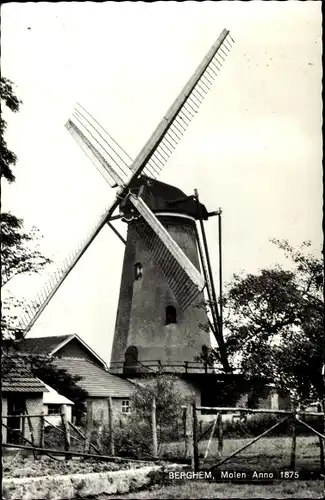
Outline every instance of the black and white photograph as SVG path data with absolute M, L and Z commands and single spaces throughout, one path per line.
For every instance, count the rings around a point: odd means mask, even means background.
M 8 2 L 1 5 L 1 380 L 2 496 L 5 500 L 147 499 L 324 498 L 325 489 L 325 346 L 324 321 L 322 79 L 322 1 L 228 1 L 87 2 Z

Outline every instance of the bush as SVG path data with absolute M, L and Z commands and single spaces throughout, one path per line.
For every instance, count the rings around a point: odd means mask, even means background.
M 256 414 L 248 417 L 246 421 L 226 421 L 223 425 L 223 429 L 224 437 L 229 438 L 241 438 L 258 436 L 271 427 L 282 420 L 285 416 L 273 414 Z M 267 434 L 270 436 L 286 436 L 291 435 L 292 429 L 292 423 L 288 420 L 276 428 Z M 305 416 L 305 422 L 319 432 L 323 432 L 324 424 L 322 418 L 311 416 Z M 297 435 L 313 435 L 312 431 L 310 431 L 302 424 L 297 423 L 296 430 Z
M 44 444 L 45 448 L 48 448 L 60 450 L 64 450 L 64 436 L 60 431 L 64 430 L 63 429 L 62 424 L 60 424 L 57 429 L 54 428 L 50 426 L 45 427 L 44 432 Z
M 136 420 L 130 420 L 128 427 L 116 427 L 114 430 L 114 435 L 115 455 L 132 458 L 149 458 L 151 455 L 151 446 L 152 440 L 151 429 L 144 423 L 139 422 Z M 102 446 L 103 452 L 109 454 L 110 446 L 110 433 L 108 427 L 105 426 L 103 430 L 102 439 Z
M 176 419 L 173 425 L 165 425 L 160 427 L 162 428 L 158 428 L 158 438 L 159 442 L 164 443 L 174 442 L 184 438 L 184 421 L 180 418 Z

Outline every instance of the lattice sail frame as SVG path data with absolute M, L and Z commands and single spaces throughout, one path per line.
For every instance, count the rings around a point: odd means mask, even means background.
M 234 42 L 228 31 L 224 29 L 174 102 L 134 161 L 126 153 L 91 115 L 78 103 L 72 118 L 67 122 L 66 127 L 79 145 L 112 187 L 120 186 L 116 198 L 90 235 L 50 280 L 39 295 L 43 299 L 41 305 L 36 301 L 32 302 L 30 308 L 31 314 L 20 323 L 26 335 L 61 285 L 123 199 L 129 196 L 130 200 L 142 217 L 142 226 L 143 230 L 139 229 L 139 233 L 163 271 L 179 301 L 182 308 L 186 308 L 203 288 L 204 281 L 200 274 L 145 204 L 134 196 L 130 196 L 132 185 L 142 172 L 153 179 L 158 176 L 197 112 L 219 71 Z M 175 282 L 172 271 L 177 268 L 180 283 Z M 188 295 L 189 301 L 181 293 L 182 286 Z M 163 252 L 168 253 L 168 258 L 162 259 Z M 155 233 L 154 238 L 151 232 L 151 242 L 149 242 L 151 230 Z M 159 239 L 159 244 L 155 245 L 152 242 Z M 170 263 L 169 267 L 164 264 Z

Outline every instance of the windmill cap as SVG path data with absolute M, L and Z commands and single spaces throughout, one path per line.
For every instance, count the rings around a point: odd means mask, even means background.
M 132 187 L 132 191 L 137 194 L 143 185 L 143 190 L 140 196 L 153 212 L 159 212 L 163 211 L 171 213 L 178 213 L 190 216 L 196 219 L 199 219 L 201 214 L 202 219 L 207 220 L 208 218 L 208 213 L 206 207 L 200 203 L 200 215 L 196 201 L 192 197 L 188 197 L 182 190 L 174 186 L 151 178 L 143 175 L 138 179 Z

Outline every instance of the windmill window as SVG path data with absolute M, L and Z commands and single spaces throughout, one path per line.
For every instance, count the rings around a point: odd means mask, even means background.
M 128 400 L 122 400 L 122 413 L 129 413 L 130 411 L 130 401 Z
M 175 324 L 176 322 L 176 308 L 173 306 L 167 306 L 166 309 L 166 325 L 171 324 Z
M 135 266 L 135 280 L 140 280 L 142 277 L 143 272 L 142 265 L 141 263 L 136 263 Z

